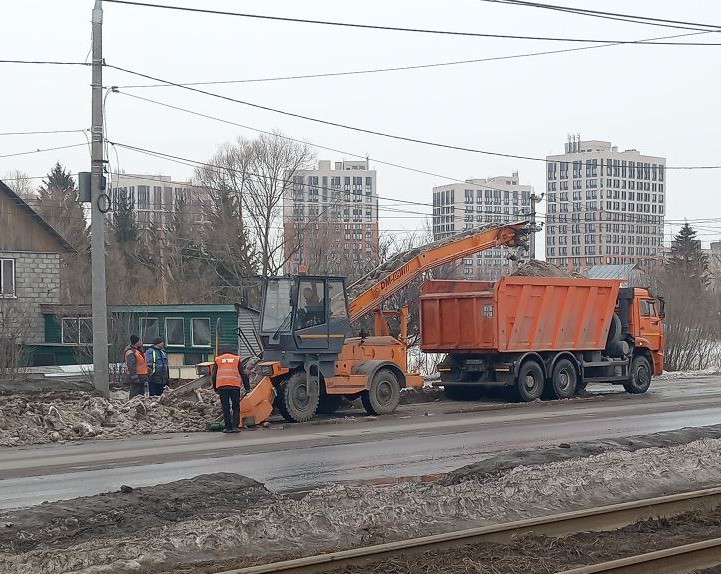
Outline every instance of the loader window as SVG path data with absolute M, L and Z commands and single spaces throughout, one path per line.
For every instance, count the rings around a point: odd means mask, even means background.
M 291 299 L 291 280 L 272 280 L 267 283 L 261 326 L 263 332 L 274 332 L 280 328 L 285 322 L 288 327 L 290 326 L 289 316 L 292 312 Z
M 302 329 L 325 323 L 324 281 L 305 280 L 300 282 L 299 294 L 297 306 L 296 323 L 296 329 Z
M 331 318 L 343 318 L 347 317 L 347 312 L 345 295 L 342 281 L 329 281 L 328 286 L 328 295 L 330 303 L 330 314 Z

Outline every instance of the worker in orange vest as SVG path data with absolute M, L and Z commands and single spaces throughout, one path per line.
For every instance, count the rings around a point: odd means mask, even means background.
M 242 384 L 246 392 L 250 391 L 249 379 L 243 371 L 240 356 L 229 347 L 222 347 L 220 353 L 215 359 L 211 376 L 214 390 L 219 394 L 220 398 L 224 421 L 224 433 L 238 433 L 240 424 L 240 400 L 241 396 L 240 389 Z
M 143 349 L 143 344 L 141 338 L 136 335 L 131 335 L 130 340 L 130 344 L 125 349 L 124 354 L 124 358 L 126 369 L 126 383 L 130 385 L 130 399 L 135 396 L 144 394 L 145 386 L 148 381 L 149 370 Z

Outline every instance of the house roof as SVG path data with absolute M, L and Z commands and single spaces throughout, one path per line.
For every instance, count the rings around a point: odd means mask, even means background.
M 629 279 L 630 276 L 633 269 L 637 267 L 637 265 L 632 263 L 630 264 L 610 264 L 596 265 L 590 268 L 587 273 L 589 278 L 598 279 Z
M 118 305 L 110 306 L 109 310 L 114 313 L 159 314 L 184 313 L 236 313 L 236 307 L 231 304 L 179 304 L 175 305 Z
M 0 192 L 6 195 L 23 211 L 40 225 L 67 251 L 73 253 L 76 251 L 51 225 L 18 195 L 6 184 L 0 179 Z
M 107 306 L 110 313 L 156 314 L 160 315 L 169 314 L 208 313 L 231 313 L 235 314 L 237 309 L 239 313 L 254 315 L 258 315 L 257 311 L 249 309 L 239 309 L 234 304 L 173 304 L 169 305 L 117 305 Z M 91 307 L 88 305 L 71 306 L 67 305 L 41 305 L 41 310 L 43 314 L 88 315 L 91 311 Z

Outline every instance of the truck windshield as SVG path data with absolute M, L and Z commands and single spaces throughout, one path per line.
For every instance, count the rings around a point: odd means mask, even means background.
M 270 279 L 267 284 L 263 309 L 263 315 L 261 323 L 261 330 L 264 332 L 274 332 L 278 330 L 291 313 L 292 308 L 290 300 L 291 290 L 291 280 L 287 279 Z M 289 330 L 290 322 L 286 321 L 286 325 Z

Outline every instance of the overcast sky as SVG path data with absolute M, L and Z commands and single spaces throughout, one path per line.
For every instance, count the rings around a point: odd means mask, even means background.
M 352 76 L 210 86 L 203 89 L 279 109 L 374 130 L 484 150 L 538 157 L 562 152 L 568 133 L 580 133 L 583 139 L 609 140 L 622 149 L 633 148 L 650 155 L 665 156 L 669 166 L 721 165 L 721 47 L 671 47 L 634 45 L 436 68 Z M 581 46 L 567 43 L 441 36 L 253 20 L 234 17 L 193 14 L 104 3 L 104 55 L 107 63 L 177 82 L 228 80 L 345 71 L 494 57 Z M 253 13 L 396 26 L 505 34 L 634 40 L 677 34 L 685 31 L 470 0 L 340 2 L 327 0 L 162 0 L 169 4 Z M 372 136 L 268 112 L 171 87 L 125 90 L 131 93 L 264 130 L 276 130 L 311 143 L 346 151 L 348 155 L 318 149 L 318 158 L 338 160 L 360 154 L 458 179 L 519 173 L 521 182 L 545 191 L 544 163 L 447 150 Z M 0 132 L 88 128 L 90 121 L 90 68 L 1 64 Z M 92 0 L 0 0 L 0 59 L 89 60 Z M 109 140 L 198 160 L 208 160 L 218 145 L 255 132 L 149 104 L 118 93 L 107 98 L 107 121 Z M 721 170 L 668 171 L 668 220 L 721 217 Z M 663 0 L 607 1 L 547 0 L 551 3 L 721 25 L 721 3 L 717 0 Z M 377 170 L 379 195 L 430 203 L 432 187 L 450 180 L 373 163 Z M 0 159 L 0 176 L 17 169 L 42 177 L 57 159 L 73 172 L 89 169 L 88 148 L 81 147 Z M 191 177 L 191 168 L 118 148 L 110 157 L 112 170 L 170 175 L 177 180 Z M 85 142 L 83 133 L 0 137 L 0 155 Z M 382 212 L 381 230 L 410 230 L 424 225 L 422 215 Z M 104 82 L 107 86 L 146 83 L 140 78 L 106 68 Z M 721 237 L 721 223 L 697 224 L 704 242 Z M 721 43 L 721 33 L 692 36 L 685 40 Z M 430 208 L 404 206 L 408 210 L 428 213 Z

